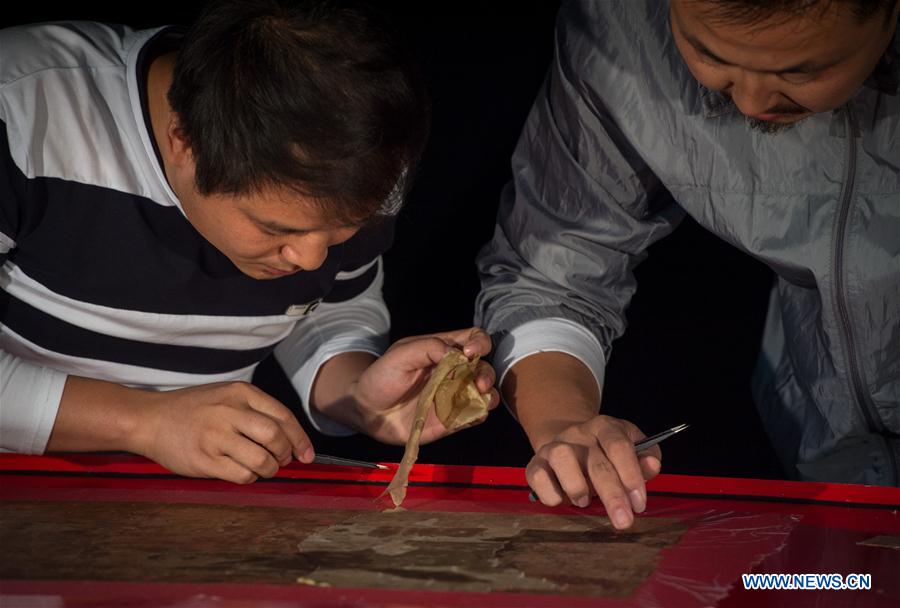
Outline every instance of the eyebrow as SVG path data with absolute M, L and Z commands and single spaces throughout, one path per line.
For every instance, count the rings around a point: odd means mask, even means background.
M 285 225 L 275 221 L 261 219 L 245 211 L 248 218 L 257 225 L 270 231 L 282 234 L 301 234 L 320 230 L 316 227 L 302 228 L 297 228 Z M 356 224 L 339 224 L 337 228 L 355 228 L 360 227 Z
M 820 72 L 836 64 L 838 62 L 833 62 L 829 64 L 821 64 L 811 61 L 806 61 L 789 67 L 775 70 L 760 70 L 763 72 L 779 75 L 791 73 L 809 73 Z M 718 56 L 709 49 L 699 40 L 690 34 L 686 32 L 679 26 L 682 35 L 698 53 L 705 55 L 716 62 L 724 65 L 733 66 L 734 64 Z

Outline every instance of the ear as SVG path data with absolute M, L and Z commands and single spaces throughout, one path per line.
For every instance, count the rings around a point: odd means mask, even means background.
M 190 144 L 181 126 L 176 113 L 170 113 L 168 123 L 166 129 L 166 139 L 165 143 L 168 147 L 169 157 L 174 165 L 181 169 L 187 168 L 193 166 L 193 156 Z

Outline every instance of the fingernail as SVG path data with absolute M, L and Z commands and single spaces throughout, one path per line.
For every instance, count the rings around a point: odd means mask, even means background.
M 472 357 L 475 353 L 476 351 L 476 347 L 475 345 L 470 343 L 470 344 L 465 345 L 463 349 L 464 354 L 468 357 Z
M 624 508 L 618 507 L 620 508 L 615 509 L 612 515 L 612 519 L 614 526 L 618 529 L 624 529 L 628 527 L 631 523 L 631 519 L 627 512 Z
M 577 506 L 583 508 L 588 506 L 590 502 L 589 496 L 580 496 L 573 502 Z
M 643 490 L 636 489 L 629 492 L 630 501 L 632 506 L 633 510 L 638 513 L 642 513 L 645 509 L 646 505 L 646 496 Z
M 315 456 L 314 451 L 312 447 L 308 447 L 304 452 L 300 460 L 305 463 L 308 464 L 312 462 Z

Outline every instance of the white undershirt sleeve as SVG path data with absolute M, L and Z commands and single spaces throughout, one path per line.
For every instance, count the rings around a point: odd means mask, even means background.
M 304 410 L 317 430 L 328 435 L 341 436 L 352 435 L 355 431 L 324 416 L 309 406 L 313 383 L 322 365 L 335 356 L 347 352 L 366 352 L 379 357 L 386 349 L 389 341 L 390 316 L 382 296 L 383 272 L 380 258 L 377 274 L 365 291 L 350 300 L 334 303 L 322 302 L 310 316 L 298 323 L 293 332 L 279 344 L 274 353 L 300 397 Z
M 562 352 L 577 358 L 592 372 L 601 395 L 603 384 L 606 360 L 602 347 L 594 334 L 581 325 L 567 319 L 556 317 L 529 321 L 511 330 L 496 346 L 492 361 L 498 378 L 497 387 L 501 387 L 506 374 L 515 363 L 531 355 L 542 352 Z
M 39 454 L 44 452 L 54 425 L 67 377 L 65 373 L 27 362 L 4 350 L 0 350 L 0 450 L 32 454 Z

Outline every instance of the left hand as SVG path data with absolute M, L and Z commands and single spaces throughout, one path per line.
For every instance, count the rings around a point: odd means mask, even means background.
M 351 393 L 359 408 L 364 432 L 383 443 L 404 444 L 409 436 L 414 419 L 418 398 L 432 371 L 452 346 L 461 349 L 470 359 L 478 355 L 484 356 L 492 350 L 490 336 L 478 327 L 461 330 L 406 338 L 396 342 L 378 359 L 365 370 L 351 388 Z M 499 392 L 494 388 L 495 372 L 487 362 L 478 361 L 475 385 L 480 393 L 490 395 L 488 409 L 492 411 L 499 403 Z M 437 418 L 431 407 L 421 437 L 421 444 L 429 443 L 450 433 Z

